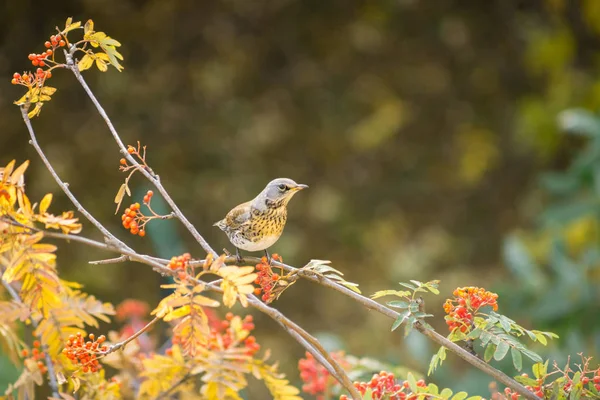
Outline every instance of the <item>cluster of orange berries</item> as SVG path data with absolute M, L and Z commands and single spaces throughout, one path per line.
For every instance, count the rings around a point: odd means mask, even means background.
M 75 335 L 70 335 L 65 347 L 61 352 L 74 363 L 82 365 L 82 370 L 84 373 L 91 372 L 96 372 L 102 367 L 97 360 L 97 352 L 106 352 L 108 348 L 104 343 L 106 339 L 103 334 L 96 339 L 93 333 L 88 336 L 89 340 L 84 342 L 83 334 L 79 332 Z
M 273 298 L 272 290 L 276 282 L 280 279 L 279 275 L 273 272 L 268 259 L 263 256 L 260 263 L 255 266 L 257 273 L 257 277 L 254 282 L 258 287 L 254 289 L 254 294 L 258 296 L 262 294 L 262 301 L 269 302 Z M 275 253 L 271 258 L 282 263 L 282 257 Z
M 140 237 L 144 237 L 146 233 L 144 228 L 139 226 L 139 221 L 143 220 L 144 216 L 140 211 L 140 204 L 136 202 L 127 207 L 121 217 L 123 227 L 129 230 L 131 234 L 135 235 L 139 235 Z
M 46 79 L 51 78 L 52 75 L 50 71 L 45 71 L 38 67 L 35 74 L 30 73 L 32 72 L 25 73 L 22 75 L 19 73 L 14 73 L 11 82 L 14 85 L 20 84 L 25 85 L 34 85 L 41 84 Z
M 22 349 L 21 356 L 34 362 L 37 366 L 42 374 L 46 373 L 48 371 L 47 367 L 44 362 L 45 354 L 43 351 L 40 351 L 41 344 L 37 339 L 33 343 L 33 348 L 31 352 L 31 357 L 28 349 Z
M 67 44 L 66 43 L 62 38 L 60 34 L 56 35 L 52 35 L 50 38 L 50 41 L 46 41 L 44 44 L 45 47 L 49 49 L 50 47 L 55 48 L 61 46 L 59 47 L 63 47 Z
M 372 379 L 368 382 L 354 382 L 355 388 L 364 396 L 367 390 L 371 389 L 371 399 L 376 400 L 384 399 L 397 400 L 412 400 L 417 399 L 419 395 L 411 392 L 409 386 L 409 382 L 405 381 L 401 384 L 396 381 L 394 374 L 382 370 L 380 373 L 373 375 Z M 416 382 L 417 387 L 427 387 L 425 380 L 421 379 Z M 346 395 L 340 396 L 340 400 L 349 400 Z
M 185 253 L 179 256 L 172 257 L 167 267 L 174 271 L 178 270 L 178 275 L 179 279 L 184 280 L 187 278 L 187 269 L 189 265 L 189 261 L 191 260 L 191 256 L 189 253 Z
M 305 353 L 306 359 L 299 359 L 298 366 L 300 373 L 300 377 L 304 383 L 302 389 L 305 393 L 316 396 L 318 400 L 322 400 L 328 384 L 333 385 L 339 385 L 338 380 L 330 379 L 330 375 L 326 368 L 315 359 L 311 353 L 307 352 Z M 333 352 L 335 353 L 330 353 L 331 357 L 340 363 L 343 367 L 347 365 L 343 352 Z
M 473 287 L 457 288 L 453 293 L 455 299 L 447 299 L 444 305 L 444 310 L 447 314 L 446 321 L 450 331 L 452 331 L 457 328 L 464 333 L 469 330 L 473 321 L 473 314 L 477 313 L 480 308 L 486 306 L 491 306 L 495 312 L 498 308 L 497 301 L 498 295 L 494 293 L 487 291 L 483 288 Z
M 216 350 L 221 348 L 221 344 L 226 349 L 236 345 L 236 335 L 231 326 L 231 320 L 235 317 L 231 312 L 227 312 L 225 319 L 221 321 L 221 326 L 218 328 L 212 328 L 208 342 L 208 348 Z M 256 341 L 254 336 L 249 335 L 244 340 L 244 346 L 246 349 L 246 354 L 251 356 L 258 352 L 261 346 Z M 253 322 L 253 317 L 250 315 L 246 315 L 242 321 L 242 329 L 250 332 L 256 328 Z

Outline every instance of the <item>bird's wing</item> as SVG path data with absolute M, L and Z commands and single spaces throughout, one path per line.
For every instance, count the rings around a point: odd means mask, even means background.
M 224 220 L 229 229 L 236 229 L 250 220 L 251 214 L 251 202 L 247 202 L 237 206 L 230 211 L 226 216 Z

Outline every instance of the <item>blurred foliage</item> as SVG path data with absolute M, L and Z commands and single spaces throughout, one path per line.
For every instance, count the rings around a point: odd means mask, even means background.
M 456 0 L 432 3 L 415 0 L 346 1 L 230 0 L 199 2 L 188 0 L 95 0 L 47 2 L 7 0 L 0 5 L 0 73 L 1 165 L 12 159 L 32 159 L 27 189 L 34 199 L 52 190 L 58 208 L 71 208 L 30 147 L 18 110 L 11 103 L 19 92 L 9 84 L 12 73 L 27 67 L 27 53 L 42 50 L 43 39 L 70 14 L 77 20 L 88 17 L 120 40 L 126 63 L 123 73 L 88 74 L 88 81 L 127 144 L 140 140 L 149 147 L 149 162 L 188 217 L 217 249 L 230 245 L 223 234 L 210 226 L 233 206 L 254 196 L 272 178 L 285 175 L 312 187 L 291 205 L 286 232 L 273 249 L 294 265 L 303 265 L 311 258 L 328 259 L 367 294 L 407 279 L 440 279 L 441 299 L 429 299 L 427 311 L 439 316 L 436 328 L 444 329 L 441 302 L 456 286 L 479 285 L 498 292 L 504 312 L 528 328 L 551 330 L 562 335 L 551 355 L 562 358 L 579 351 L 599 355 L 597 307 L 597 223 L 594 139 L 559 134 L 569 124 L 595 123 L 595 117 L 580 113 L 556 115 L 572 106 L 595 111 L 600 104 L 599 54 L 600 46 L 600 6 L 597 0 L 557 0 L 464 2 Z M 118 172 L 119 155 L 102 121 L 72 76 L 56 72 L 52 83 L 60 89 L 34 125 L 40 141 L 54 165 L 86 207 L 121 238 L 127 237 L 111 203 L 123 177 Z M 405 340 L 389 332 L 389 322 L 307 282 L 298 282 L 274 305 L 312 333 L 327 332 L 328 341 L 352 353 L 425 370 L 434 348 L 414 333 Z M 58 264 L 65 278 L 86 283 L 86 291 L 115 303 L 132 296 L 156 304 L 160 297 L 159 276 L 139 264 L 91 266 L 86 262 L 107 255 L 71 244 L 58 249 Z M 129 237 L 134 248 L 170 257 L 184 249 L 199 257 L 201 250 L 173 221 L 164 222 L 170 231 L 151 231 L 145 239 Z M 281 359 L 283 371 L 293 377 L 302 351 L 274 323 L 257 314 L 257 337 Z M 432 378 L 438 384 L 487 395 L 487 379 L 453 358 L 457 368 L 441 368 Z M 541 187 L 536 184 L 541 171 L 566 169 L 564 174 L 543 175 Z M 147 185 L 140 180 L 132 182 L 133 192 L 144 193 Z M 99 237 L 86 223 L 82 234 Z

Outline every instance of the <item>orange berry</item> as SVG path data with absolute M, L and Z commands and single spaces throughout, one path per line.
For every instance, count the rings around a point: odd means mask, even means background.
M 41 368 L 45 366 L 43 362 L 42 361 L 38 361 L 37 364 L 38 367 Z
M 132 147 L 130 145 L 127 149 L 127 150 L 129 154 L 133 154 L 135 151 L 136 150 Z
M 120 164 L 125 165 L 127 164 L 127 162 L 125 158 L 121 158 L 120 160 Z
M 37 348 L 41 347 L 40 346 L 40 342 L 37 340 L 36 339 L 33 343 L 33 346 Z
M 94 341 L 95 337 L 96 336 L 92 333 L 91 332 L 88 336 L 91 341 Z
M 148 190 L 147 195 L 147 196 L 151 197 L 153 196 L 153 192 L 152 190 Z
M 60 40 L 59 45 L 62 47 L 66 45 L 66 42 L 64 40 Z
M 255 288 L 254 291 L 254 295 L 259 296 L 261 293 L 261 289 L 259 288 Z
M 41 67 L 45 66 L 45 62 L 43 61 L 39 61 L 39 66 L 43 66 Z
M 11 80 L 11 84 L 16 85 L 18 83 L 17 79 L 14 78 Z
M 21 353 L 22 357 L 27 357 L 28 355 L 29 354 L 27 349 L 23 349 Z
M 97 342 L 101 344 L 102 343 L 106 340 L 106 339 L 105 335 L 100 335 L 98 338 Z
M 141 231 L 140 229 L 139 236 L 141 237 L 145 237 L 146 233 L 146 232 L 143 228 Z
M 36 59 L 35 59 L 32 61 L 32 65 L 37 66 L 39 65 L 39 61 Z
M 21 75 L 18 73 L 14 73 L 13 76 L 13 78 L 18 79 L 20 79 Z

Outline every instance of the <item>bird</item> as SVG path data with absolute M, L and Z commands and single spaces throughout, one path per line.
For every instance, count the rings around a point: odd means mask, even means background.
M 309 187 L 304 184 L 299 184 L 288 178 L 277 178 L 268 183 L 264 189 L 252 200 L 241 204 L 235 207 L 221 220 L 213 224 L 223 231 L 236 249 L 237 260 L 241 263 L 240 249 L 251 252 L 264 251 L 267 258 L 270 262 L 270 257 L 267 249 L 277 241 L 283 232 L 287 218 L 287 206 L 292 197 L 299 191 Z

